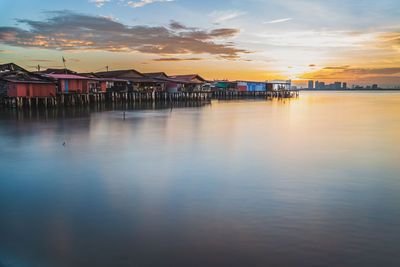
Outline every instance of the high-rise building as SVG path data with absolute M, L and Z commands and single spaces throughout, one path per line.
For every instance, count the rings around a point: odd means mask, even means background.
M 308 89 L 314 89 L 314 81 L 313 80 L 309 80 L 308 83 Z
M 326 83 L 322 82 L 316 81 L 315 83 L 315 87 L 313 88 L 321 90 L 326 89 L 325 84 Z
M 334 85 L 334 89 L 337 90 L 341 89 L 342 84 L 340 83 L 342 82 L 335 82 Z
M 348 83 L 344 82 L 342 88 L 345 90 L 347 90 L 347 84 Z

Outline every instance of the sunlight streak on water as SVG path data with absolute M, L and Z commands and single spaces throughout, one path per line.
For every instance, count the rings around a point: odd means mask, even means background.
M 121 265 L 158 266 L 168 263 L 173 266 L 211 265 L 248 266 L 285 265 L 308 266 L 312 265 L 325 266 L 398 266 L 400 262 L 398 255 L 400 230 L 400 146 L 400 93 L 303 92 L 299 99 L 280 101 L 215 101 L 203 107 L 146 110 L 76 111 L 72 114 L 47 114 L 47 120 L 43 116 L 2 113 L 0 119 L 0 215 L 0 262 L 26 262 L 34 266 L 100 266 Z M 121 114 L 126 111 L 126 120 Z

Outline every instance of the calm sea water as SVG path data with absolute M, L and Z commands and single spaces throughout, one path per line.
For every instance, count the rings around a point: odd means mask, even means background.
M 0 266 L 284 266 L 400 266 L 400 93 L 382 92 L 302 92 L 299 99 L 280 101 L 214 101 L 209 105 L 160 109 L 127 110 L 125 121 L 119 109 L 107 111 L 78 109 L 61 112 L 0 112 Z

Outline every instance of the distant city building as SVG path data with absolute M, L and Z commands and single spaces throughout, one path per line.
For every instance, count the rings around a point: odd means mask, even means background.
M 319 82 L 318 84 L 318 88 L 316 89 L 321 89 L 322 90 L 326 89 L 325 82 Z
M 314 81 L 313 80 L 309 80 L 308 83 L 308 89 L 314 89 Z
M 333 88 L 333 89 L 338 90 L 340 90 L 342 86 L 342 83 L 340 82 L 335 82 Z
M 373 84 L 372 87 L 372 89 L 378 89 L 378 85 L 377 84 Z
M 344 82 L 342 88 L 345 90 L 347 90 L 347 84 L 348 83 Z

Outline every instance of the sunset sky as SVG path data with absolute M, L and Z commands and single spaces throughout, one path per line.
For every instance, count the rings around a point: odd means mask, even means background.
M 208 79 L 256 80 L 291 79 L 300 84 L 309 79 L 331 82 L 338 80 L 354 84 L 368 84 L 377 83 L 381 86 L 400 85 L 400 0 L 313 0 L 221 0 L 217 1 L 177 0 L 78 0 L 58 1 L 7 0 L 0 3 L 0 63 L 13 62 L 33 71 L 39 63 L 42 68 L 53 67 L 62 67 L 62 56 L 66 58 L 68 68 L 79 72 L 104 71 L 106 65 L 111 70 L 133 68 L 143 72 L 165 71 L 168 75 L 198 73 Z

